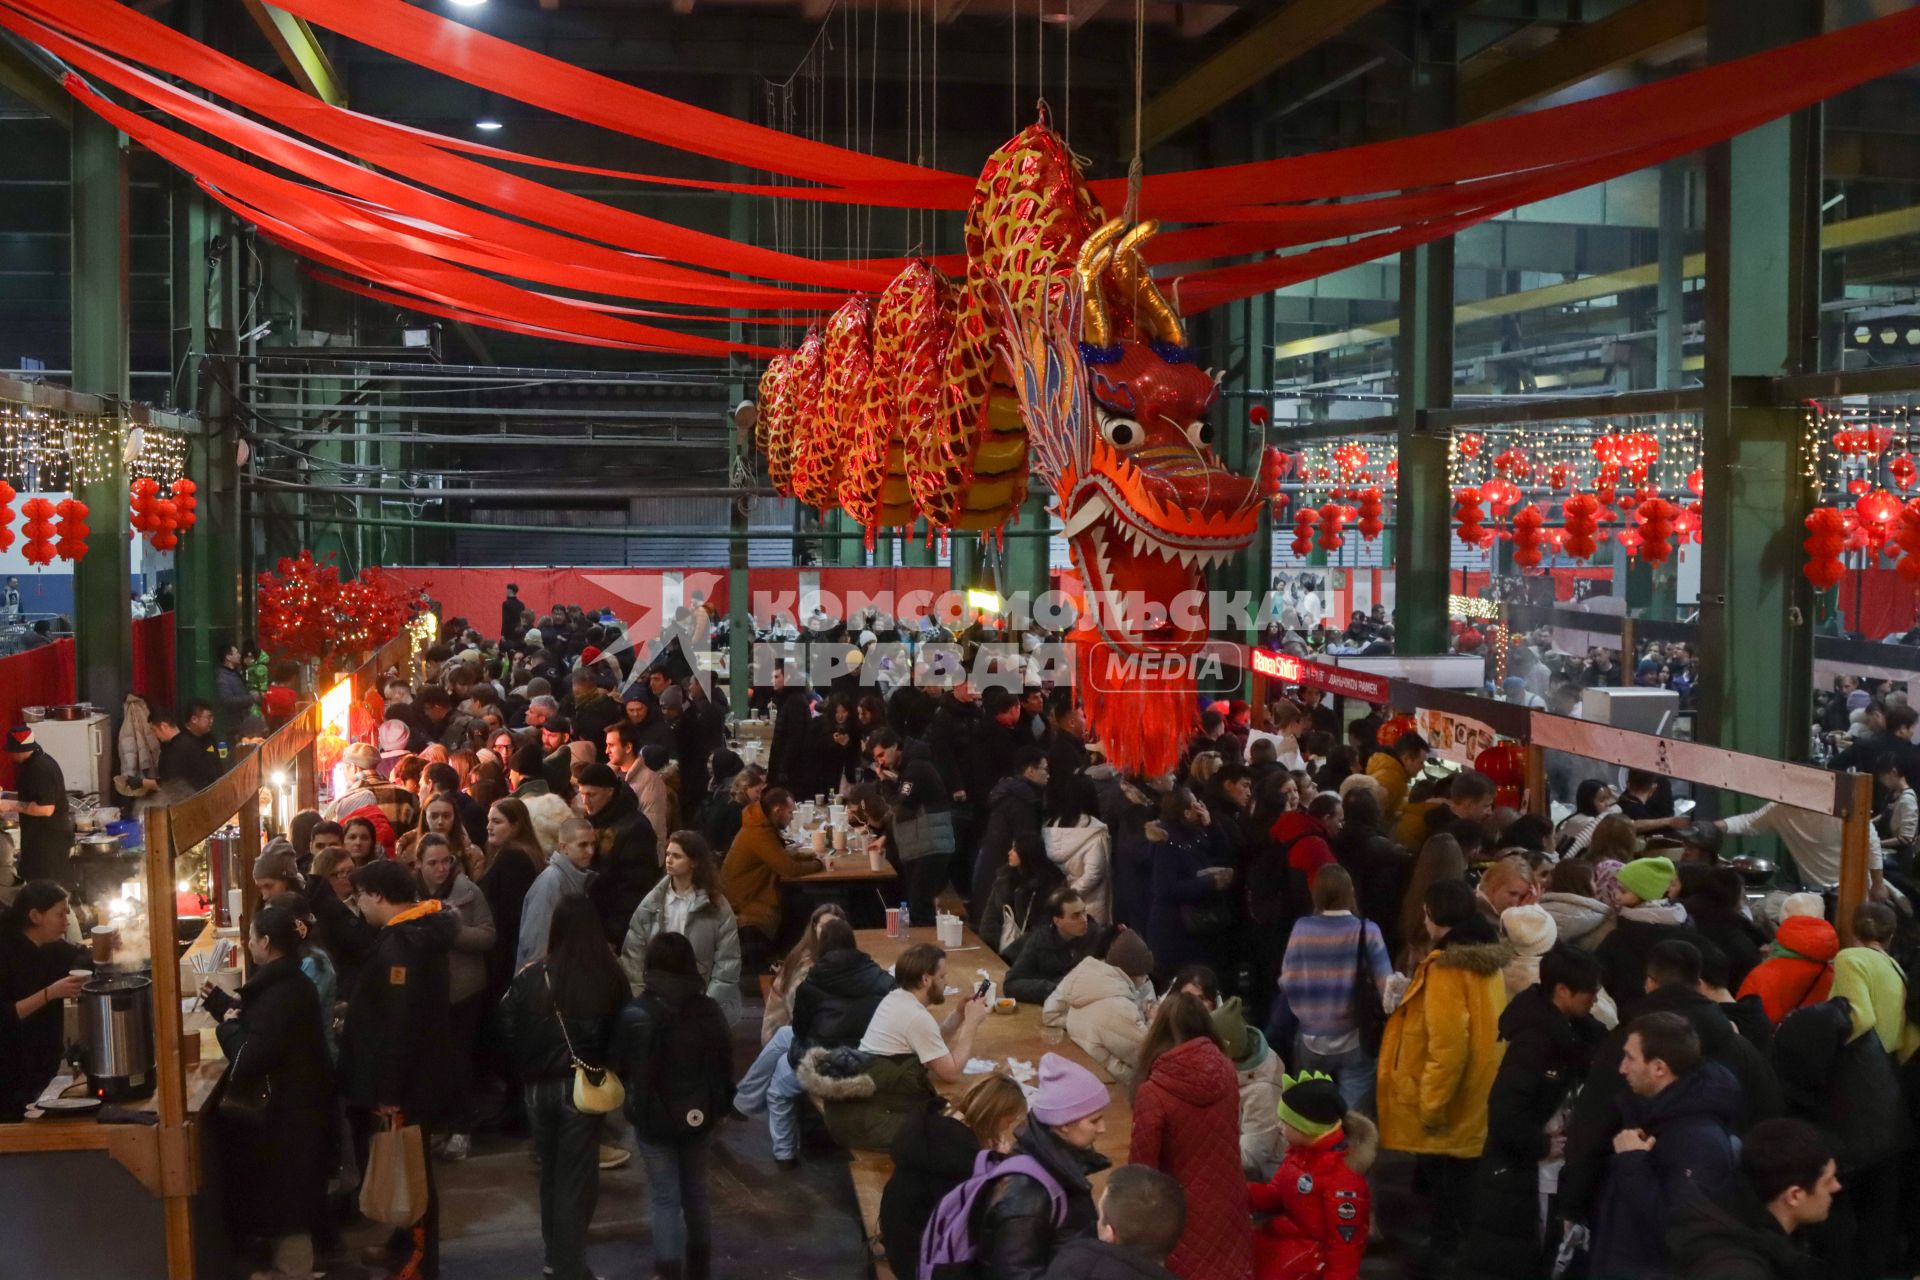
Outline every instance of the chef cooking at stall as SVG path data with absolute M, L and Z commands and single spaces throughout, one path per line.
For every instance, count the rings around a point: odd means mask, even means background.
M 6 912 L 0 915 L 0 1123 L 18 1122 L 26 1105 L 33 1103 L 60 1069 L 65 1050 L 62 1001 L 79 997 L 87 979 L 77 973 L 92 966 L 88 951 L 66 941 L 71 908 L 66 890 L 50 880 L 31 880 L 22 886 Z
M 0 799 L 0 815 L 18 814 L 20 825 L 18 873 L 23 880 L 44 879 L 66 884 L 70 882 L 74 827 L 69 807 L 66 783 L 60 765 L 36 741 L 30 725 L 15 726 L 7 735 L 6 752 L 15 769 L 18 799 Z

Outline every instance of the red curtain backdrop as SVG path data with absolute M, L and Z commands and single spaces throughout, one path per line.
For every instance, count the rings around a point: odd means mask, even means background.
M 1861 633 L 1870 641 L 1880 641 L 1888 636 L 1903 633 L 1920 621 L 1920 587 L 1902 578 L 1894 569 L 1877 567 L 1861 571 L 1849 570 L 1837 588 L 1842 617 L 1847 631 Z
M 603 568 L 396 566 L 382 569 L 400 588 L 420 588 L 441 604 L 442 619 L 463 617 L 486 637 L 497 637 L 507 583 L 517 584 L 519 599 L 538 616 L 554 605 L 611 606 L 617 615 L 648 639 L 657 631 L 664 599 L 662 582 L 669 571 L 682 574 L 681 603 L 689 606 L 703 599 L 715 604 L 724 618 L 729 598 L 728 570 L 692 568 L 682 570 Z M 912 592 L 928 591 L 935 599 L 950 587 L 950 570 L 944 567 L 902 567 L 884 568 L 823 568 L 818 571 L 820 590 L 835 597 L 840 608 L 864 607 L 864 599 L 898 599 Z M 781 612 L 790 613 L 798 607 L 800 569 L 774 567 L 749 570 L 750 596 L 765 592 Z
M 76 700 L 76 665 L 74 642 L 70 639 L 61 639 L 50 644 L 0 659 L 0 733 L 23 722 L 22 708 L 26 706 L 70 703 Z M 0 752 L 0 786 L 11 788 L 14 782 L 13 762 Z
M 145 699 L 151 708 L 175 709 L 176 685 L 175 615 L 171 610 L 148 618 L 134 620 L 132 640 L 132 691 Z

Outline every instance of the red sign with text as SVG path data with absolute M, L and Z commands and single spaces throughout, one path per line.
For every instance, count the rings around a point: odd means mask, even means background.
M 1356 697 L 1371 703 L 1387 703 L 1389 696 L 1389 682 L 1386 678 L 1368 675 L 1259 648 L 1250 649 L 1250 667 L 1256 674 L 1288 684 L 1317 688 L 1339 696 Z

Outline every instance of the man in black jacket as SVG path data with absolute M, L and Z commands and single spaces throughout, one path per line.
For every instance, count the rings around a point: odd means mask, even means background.
M 223 771 L 223 765 L 211 734 L 214 719 L 212 707 L 201 699 L 185 703 L 180 720 L 163 711 L 153 712 L 150 721 L 161 744 L 157 775 L 164 791 L 183 799 L 217 782 Z
M 1043 1004 L 1066 975 L 1086 956 L 1095 953 L 1104 931 L 1088 916 L 1085 902 L 1074 888 L 1063 886 L 1054 890 L 1046 899 L 1048 924 L 1032 929 L 1019 941 L 1017 952 L 1005 979 L 1005 994 L 1024 1003 Z
M 509 583 L 506 587 L 506 597 L 501 604 L 500 615 L 500 634 L 504 644 L 510 644 L 521 639 L 524 634 L 523 617 L 526 609 L 518 597 L 518 584 Z
M 1757 1122 L 1783 1113 L 1781 1086 L 1770 1065 L 1735 1028 L 1715 1003 L 1699 992 L 1700 964 L 1698 950 L 1689 942 L 1671 940 L 1657 944 L 1647 956 L 1647 993 L 1636 1007 L 1636 1016 L 1659 1012 L 1679 1013 L 1693 1026 L 1706 1058 L 1727 1068 L 1739 1082 L 1744 1099 L 1744 1115 L 1736 1127 L 1736 1133 Z M 1596 1053 L 1567 1128 L 1566 1163 L 1560 1179 L 1561 1211 L 1569 1221 L 1589 1221 L 1597 1202 L 1614 1135 L 1620 1130 L 1619 1106 L 1629 1092 L 1620 1072 L 1627 1032 L 1624 1023 L 1609 1034 Z
M 1760 1123 L 1747 1134 L 1740 1156 L 1741 1186 L 1721 1204 L 1697 1195 L 1679 1208 L 1666 1240 L 1679 1274 L 1690 1280 L 1807 1280 L 1816 1273 L 1811 1260 L 1794 1243 L 1795 1234 L 1828 1219 L 1835 1193 L 1841 1190 L 1833 1149 L 1816 1128 L 1801 1121 L 1781 1118 Z
M 351 1109 L 363 1169 L 366 1141 L 375 1129 L 391 1123 L 421 1125 L 423 1144 L 450 1094 L 445 1085 L 450 1040 L 448 956 L 460 926 L 457 916 L 443 913 L 439 900 L 417 901 L 416 880 L 403 864 L 377 860 L 354 871 L 352 879 L 361 914 L 379 932 L 350 996 L 340 1042 L 339 1077 L 341 1093 Z M 438 1277 L 439 1209 L 431 1162 L 427 1162 L 427 1208 L 415 1227 L 397 1230 L 387 1244 L 366 1252 L 368 1265 L 409 1265 L 426 1280 Z
M 1014 754 L 1014 773 L 1000 781 L 991 793 L 989 812 L 972 875 L 971 915 L 983 940 L 998 952 L 1002 924 L 997 918 L 1001 906 L 1012 907 L 1017 919 L 1026 920 L 1035 904 L 1063 878 L 1046 856 L 1042 828 L 1044 793 L 1048 777 L 1048 760 L 1038 747 L 1024 747 Z M 1011 872 L 1004 878 L 1005 892 L 995 892 L 1003 871 Z
M 1539 983 L 1518 994 L 1499 1017 L 1498 1029 L 1507 1047 L 1489 1097 L 1487 1140 L 1477 1172 L 1473 1222 L 1461 1254 L 1459 1273 L 1487 1280 L 1533 1280 L 1550 1272 L 1550 1259 L 1542 1257 L 1541 1241 L 1557 1242 L 1559 1233 L 1551 1227 L 1541 1235 L 1538 1162 L 1565 1153 L 1565 1134 L 1546 1127 L 1585 1077 L 1595 1047 L 1607 1033 L 1590 1013 L 1601 984 L 1601 966 L 1588 952 L 1569 945 L 1557 945 L 1541 958 Z
M 654 833 L 632 788 L 622 781 L 608 764 L 595 762 L 582 773 L 579 788 L 587 817 L 595 831 L 595 850 L 592 869 L 598 873 L 587 892 L 599 913 L 609 942 L 617 946 L 625 939 L 633 913 L 662 876 L 661 846 L 671 833 Z
M 774 728 L 767 758 L 768 785 L 783 787 L 795 786 L 804 771 L 803 755 L 811 713 L 811 700 L 805 687 L 791 684 L 787 666 L 776 658 L 772 673 L 773 695 L 768 709 L 774 720 Z

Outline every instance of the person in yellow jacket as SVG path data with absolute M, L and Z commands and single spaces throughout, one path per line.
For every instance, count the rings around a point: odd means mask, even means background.
M 1425 925 L 1434 947 L 1420 962 L 1384 1030 L 1378 1068 L 1379 1127 L 1382 1147 L 1415 1154 L 1426 1178 L 1433 1205 L 1429 1274 L 1445 1275 L 1471 1218 L 1470 1197 L 1476 1166 L 1487 1136 L 1489 1095 L 1505 1049 L 1496 1025 L 1507 1001 L 1502 971 L 1518 954 L 1477 911 L 1472 888 L 1462 879 L 1431 884 L 1425 896 Z
M 1384 788 L 1383 815 L 1388 824 L 1396 822 L 1407 801 L 1411 778 L 1423 769 L 1429 752 L 1428 743 L 1416 732 L 1409 730 L 1400 735 L 1391 745 L 1377 748 L 1366 763 L 1366 773 Z

